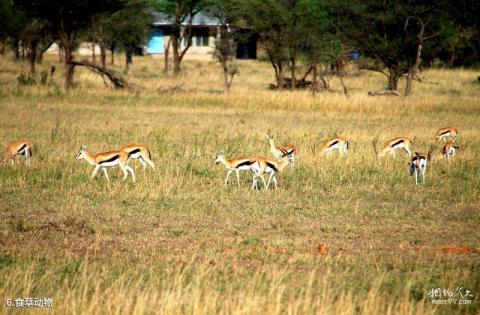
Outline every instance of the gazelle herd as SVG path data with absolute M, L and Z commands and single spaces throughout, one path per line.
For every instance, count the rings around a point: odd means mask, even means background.
M 235 172 L 238 186 L 240 186 L 240 171 L 248 171 L 252 172 L 252 189 L 259 189 L 257 181 L 260 177 L 265 189 L 269 189 L 271 182 L 277 189 L 277 180 L 276 175 L 281 172 L 288 166 L 293 166 L 297 149 L 293 144 L 279 146 L 275 144 L 275 136 L 267 133 L 268 146 L 273 158 L 257 156 L 248 157 L 226 158 L 223 151 L 217 154 L 214 161 L 215 164 L 221 164 L 226 168 L 227 172 L 224 182 L 226 186 L 231 172 Z M 118 166 L 124 174 L 123 178 L 124 182 L 130 173 L 133 182 L 135 182 L 135 171 L 129 164 L 130 159 L 138 159 L 143 166 L 144 170 L 150 167 L 155 171 L 155 167 L 151 157 L 151 153 L 148 147 L 142 144 L 128 144 L 117 150 L 96 153 L 92 155 L 88 153 L 86 145 L 82 145 L 75 158 L 79 160 L 84 159 L 94 167 L 90 180 L 94 178 L 101 168 L 108 182 L 109 180 L 107 168 Z M 377 149 L 377 140 L 373 141 L 374 153 L 380 157 L 390 154 L 394 159 L 397 151 L 404 151 L 408 156 L 412 156 L 412 140 L 407 137 L 395 137 L 390 140 L 381 148 Z M 442 140 L 446 142 L 441 151 L 437 156 L 448 161 L 452 159 L 459 149 L 454 141 L 458 133 L 457 129 L 449 127 L 438 129 L 433 138 L 435 140 Z M 22 155 L 27 165 L 31 163 L 32 153 L 32 144 L 26 140 L 17 140 L 7 145 L 3 161 L 5 164 L 10 160 L 11 164 L 18 163 L 18 156 Z M 432 160 L 432 146 L 427 153 L 414 152 L 410 162 L 410 175 L 414 176 L 416 185 L 421 180 L 425 184 L 425 176 L 428 161 Z M 338 151 L 340 156 L 348 154 L 349 146 L 348 140 L 343 137 L 336 137 L 326 141 L 322 147 L 321 152 L 327 156 L 333 155 L 333 151 Z M 268 175 L 268 180 L 265 180 L 264 175 Z

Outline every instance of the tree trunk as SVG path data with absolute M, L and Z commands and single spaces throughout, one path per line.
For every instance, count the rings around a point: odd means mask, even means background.
M 58 43 L 58 59 L 59 63 L 63 63 L 64 61 L 64 50 L 62 45 L 60 44 L 62 43 Z
M 131 72 L 133 63 L 132 59 L 133 53 L 133 48 L 131 47 L 127 47 L 126 50 L 126 60 L 125 69 L 125 73 L 128 74 Z
M 418 19 L 420 23 L 421 27 L 418 36 L 419 43 L 418 44 L 416 57 L 415 62 L 411 68 L 409 69 L 405 90 L 405 96 L 407 96 L 411 95 L 412 91 L 412 83 L 418 69 L 422 60 L 421 57 L 422 50 L 424 38 L 424 35 L 425 25 L 421 19 Z
M 317 67 L 319 67 L 315 64 L 313 67 L 313 71 L 312 90 L 312 94 L 315 96 L 318 90 L 318 78 Z
M 177 35 L 172 35 L 172 39 L 173 57 L 173 74 L 176 76 L 180 71 L 180 67 L 179 43 L 179 39 Z
M 169 54 L 172 38 L 171 36 L 170 36 L 167 42 L 167 44 L 165 48 L 164 63 L 164 74 L 167 75 L 168 75 L 169 67 Z
M 96 58 L 95 47 L 95 43 L 92 43 L 92 62 L 95 63 L 96 63 Z
M 73 78 L 75 65 L 70 62 L 73 61 L 73 51 L 75 47 L 73 40 L 73 34 L 65 29 L 64 22 L 63 19 L 60 23 L 59 38 L 64 51 L 65 78 L 64 87 L 67 91 L 70 89 L 73 83 Z
M 15 40 L 13 44 L 13 48 L 12 46 L 15 55 L 15 59 L 18 60 L 20 59 L 20 44 L 19 40 Z
M 102 68 L 105 69 L 106 67 L 106 48 L 104 43 L 100 43 L 100 55 Z
M 65 47 L 65 58 L 64 56 L 65 64 L 65 82 L 64 86 L 67 91 L 70 89 L 73 84 L 74 68 L 76 66 L 69 62 L 73 60 L 72 50 L 71 52 L 71 47 Z
M 115 45 L 112 44 L 110 47 L 111 53 L 111 65 L 114 65 L 114 59 L 115 49 Z
M 398 88 L 398 82 L 400 78 L 400 76 L 396 70 L 392 68 L 389 70 L 388 80 L 389 79 L 388 89 L 396 91 Z
M 32 41 L 29 43 L 28 60 L 29 58 L 30 69 L 30 73 L 33 77 L 35 75 L 36 71 L 35 67 L 37 55 L 37 47 L 38 43 L 36 41 Z
M 291 91 L 294 91 L 296 87 L 296 77 L 295 79 L 296 63 L 295 58 L 291 58 Z
M 224 91 L 227 92 L 228 92 L 230 87 L 228 75 L 228 66 L 226 61 L 225 59 L 222 63 L 223 72 L 224 78 Z

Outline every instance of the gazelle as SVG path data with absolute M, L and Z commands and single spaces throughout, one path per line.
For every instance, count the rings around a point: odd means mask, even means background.
M 427 163 L 431 158 L 432 149 L 431 147 L 428 153 L 428 154 L 423 153 L 415 152 L 415 156 L 412 157 L 410 164 L 410 176 L 414 175 L 415 177 L 415 182 L 417 186 L 418 184 L 419 174 L 420 176 L 421 174 L 423 183 L 425 183 L 425 182 Z
M 276 174 L 283 171 L 286 166 L 293 164 L 293 159 L 291 155 L 288 155 L 277 161 L 264 158 L 260 157 L 256 160 L 252 167 L 253 176 L 252 189 L 258 189 L 257 177 L 260 177 L 264 184 L 266 190 L 268 189 L 271 182 L 273 181 L 276 189 L 277 187 L 277 183 Z M 262 174 L 270 174 L 269 178 L 267 183 L 265 185 L 265 180 Z
M 255 157 L 241 157 L 226 159 L 223 151 L 222 151 L 216 155 L 214 162 L 216 164 L 220 164 L 224 165 L 227 170 L 227 174 L 225 180 L 225 185 L 227 185 L 230 174 L 234 171 L 236 172 L 238 186 L 240 186 L 240 171 L 246 171 L 251 170 L 252 165 L 254 164 L 257 158 Z
M 402 149 L 410 156 L 411 156 L 411 152 L 410 147 L 412 142 L 410 138 L 406 137 L 397 137 L 390 140 L 386 143 L 385 144 L 380 152 L 377 151 L 377 143 L 374 139 L 373 144 L 375 152 L 378 156 L 385 156 L 386 154 L 390 154 L 394 157 L 397 150 L 402 150 Z
M 121 151 L 111 151 L 98 153 L 92 156 L 87 151 L 86 145 L 82 145 L 79 151 L 76 156 L 76 160 L 84 159 L 90 164 L 95 166 L 90 181 L 94 178 L 99 170 L 102 169 L 107 180 L 110 181 L 107 170 L 108 167 L 112 167 L 119 166 L 122 170 L 124 174 L 123 180 L 126 181 L 129 172 L 131 174 L 134 184 L 135 182 L 135 173 L 133 169 L 128 164 L 129 156 L 127 152 Z
M 442 153 L 443 157 L 450 161 L 451 157 L 454 156 L 459 148 L 459 146 L 456 146 L 454 142 L 453 141 L 448 141 L 443 147 L 442 149 Z
M 8 144 L 8 145 L 6 149 L 3 161 L 5 163 L 9 160 L 10 160 L 12 165 L 14 164 L 14 161 L 18 163 L 17 157 L 20 155 L 23 155 L 25 159 L 25 163 L 27 164 L 31 164 L 32 151 L 32 147 L 31 143 L 27 140 L 18 140 Z
M 433 139 L 438 140 L 442 140 L 442 139 L 446 142 L 449 136 L 450 137 L 453 139 L 455 139 L 458 133 L 458 131 L 456 128 L 450 127 L 444 127 L 446 128 L 441 128 L 437 130 Z
M 120 148 L 120 151 L 124 151 L 124 152 L 128 153 L 130 159 L 138 159 L 143 166 L 144 171 L 149 166 L 155 171 L 154 163 L 151 159 L 151 153 L 147 146 L 142 144 L 129 144 Z
M 333 150 L 338 150 L 341 155 L 347 154 L 348 152 L 349 147 L 349 143 L 345 138 L 341 137 L 336 137 L 326 141 L 326 142 L 322 148 L 322 152 L 323 152 L 328 156 L 332 155 Z
M 276 136 L 267 133 L 266 136 L 268 140 L 268 144 L 270 149 L 271 154 L 277 159 L 280 159 L 289 155 L 291 156 L 292 163 L 294 162 L 295 158 L 296 147 L 292 144 L 288 144 L 283 146 L 276 146 L 274 141 L 275 137 Z

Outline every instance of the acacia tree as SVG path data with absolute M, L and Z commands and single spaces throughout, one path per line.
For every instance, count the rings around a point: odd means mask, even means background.
M 176 76 L 181 70 L 181 63 L 186 53 L 192 45 L 192 24 L 194 16 L 202 9 L 202 0 L 159 0 L 154 1 L 154 5 L 157 10 L 162 13 L 168 18 L 172 20 L 171 37 L 169 44 L 171 43 L 173 52 L 173 72 Z M 168 59 L 168 49 L 164 57 Z M 167 72 L 168 65 L 166 63 L 165 72 Z M 183 49 L 182 47 L 182 43 L 184 43 Z
M 239 73 L 237 68 L 232 62 L 235 52 L 235 45 L 231 33 L 230 26 L 234 23 L 237 18 L 237 14 L 235 8 L 236 1 L 232 0 L 210 0 L 205 2 L 205 9 L 207 14 L 212 17 L 217 18 L 220 23 L 219 29 L 219 33 L 215 42 L 215 46 L 214 57 L 218 60 L 222 67 L 224 79 L 224 88 L 225 92 L 228 92 L 233 81 L 234 76 Z
M 422 56 L 429 57 L 435 56 L 431 53 L 424 55 L 424 51 L 431 52 L 435 51 L 435 45 L 441 40 L 440 36 L 435 37 L 435 41 L 425 39 L 430 39 L 439 34 L 440 22 L 444 16 L 443 1 L 425 1 L 421 2 L 410 0 L 401 2 L 390 0 L 371 0 L 359 2 L 352 0 L 344 0 L 342 1 L 331 1 L 332 11 L 336 12 L 337 25 L 345 40 L 355 47 L 359 48 L 365 55 L 370 56 L 381 63 L 383 67 L 372 69 L 384 73 L 388 80 L 388 89 L 397 91 L 400 78 L 410 72 L 410 78 L 414 75 L 422 60 Z M 411 80 L 409 87 L 407 86 L 406 95 L 410 94 L 411 88 Z
M 114 13 L 109 19 L 108 24 L 108 28 L 110 31 L 110 38 L 124 48 L 126 57 L 125 62 L 125 72 L 129 73 L 131 70 L 133 62 L 133 56 L 135 48 L 141 45 L 145 44 L 149 28 L 151 24 L 153 16 L 148 10 L 148 3 L 143 0 L 133 0 L 128 2 L 124 8 Z
M 72 62 L 74 59 L 74 51 L 77 45 L 81 31 L 90 28 L 93 16 L 103 13 L 113 13 L 122 7 L 122 0 L 105 0 L 101 1 L 87 0 L 15 0 L 30 11 L 35 13 L 37 18 L 49 21 L 55 36 L 59 39 L 61 45 L 64 52 L 65 76 L 65 81 L 64 85 L 66 90 L 71 88 L 73 81 L 74 69 L 76 64 Z

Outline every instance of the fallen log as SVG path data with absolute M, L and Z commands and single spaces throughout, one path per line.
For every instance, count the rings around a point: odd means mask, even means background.
M 111 82 L 116 89 L 123 89 L 125 88 L 132 91 L 138 88 L 131 83 L 130 83 L 117 72 L 111 69 L 104 68 L 96 64 L 86 60 L 79 61 L 75 60 L 68 62 L 75 66 L 84 66 L 88 68 L 94 72 L 100 74 L 104 80 L 106 85 L 105 78 L 106 78 Z
M 376 96 L 387 95 L 398 96 L 400 95 L 398 91 L 394 90 L 382 90 L 374 91 L 376 90 L 372 90 L 368 92 L 369 97 L 370 96 Z

